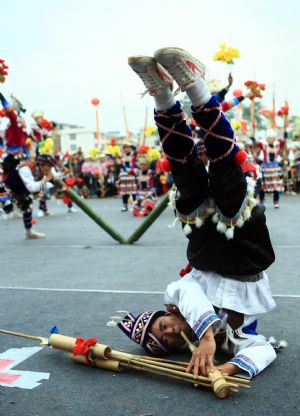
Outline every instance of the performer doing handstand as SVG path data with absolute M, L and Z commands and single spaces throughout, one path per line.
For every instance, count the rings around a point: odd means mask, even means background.
M 183 225 L 183 230 L 189 240 L 187 254 L 192 269 L 190 273 L 167 287 L 164 300 L 169 312 L 159 311 L 145 312 L 136 317 L 129 313 L 118 325 L 132 340 L 154 354 L 171 351 L 183 343 L 179 330 L 185 330 L 189 335 L 201 340 L 198 347 L 194 352 L 187 370 L 206 375 L 206 367 L 212 367 L 217 341 L 224 350 L 235 356 L 220 368 L 233 375 L 243 370 L 255 376 L 274 360 L 276 355 L 271 345 L 260 335 L 256 333 L 257 315 L 270 311 L 275 307 L 265 271 L 275 259 L 266 223 L 263 206 L 257 205 L 253 196 L 255 183 L 245 177 L 239 165 L 245 161 L 245 157 L 236 144 L 232 128 L 222 112 L 216 98 L 212 97 L 204 80 L 205 66 L 187 52 L 178 48 L 165 48 L 157 51 L 153 57 L 141 56 L 130 57 L 128 61 L 131 67 L 143 81 L 149 94 L 155 99 L 155 118 L 163 150 L 171 164 L 173 178 L 177 188 L 174 201 L 176 215 Z M 208 173 L 203 163 L 197 156 L 196 148 L 179 103 L 175 101 L 173 90 L 173 79 L 191 100 L 193 116 L 201 130 L 203 140 L 210 163 Z

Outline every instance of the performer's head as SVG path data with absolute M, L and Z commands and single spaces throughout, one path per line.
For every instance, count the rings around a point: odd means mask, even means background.
M 274 129 L 271 129 L 267 130 L 266 136 L 268 144 L 273 144 L 277 138 L 277 133 Z
M 170 353 L 180 347 L 185 343 L 180 333 L 181 330 L 186 333 L 190 338 L 193 338 L 194 334 L 192 330 L 178 310 L 176 306 L 170 306 L 169 310 L 173 309 L 175 313 L 162 311 L 147 311 L 140 314 L 136 317 L 130 313 L 124 317 L 118 325 L 121 330 L 133 341 L 140 345 L 148 352 L 154 355 L 160 355 Z
M 33 119 L 37 122 L 38 125 L 40 121 L 43 120 L 44 116 L 44 112 L 41 110 L 35 110 L 31 115 Z
M 122 149 L 125 154 L 128 154 L 132 152 L 135 148 L 135 147 L 132 143 L 131 141 L 127 140 L 123 140 L 122 145 Z
M 42 175 L 47 175 L 51 170 L 51 168 L 56 166 L 56 160 L 51 156 L 46 154 L 42 154 L 37 157 L 36 163 Z

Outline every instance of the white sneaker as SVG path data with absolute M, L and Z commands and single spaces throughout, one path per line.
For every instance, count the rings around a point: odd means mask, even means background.
M 70 207 L 68 210 L 69 213 L 74 213 L 78 212 L 77 209 L 73 208 L 75 207 Z
M 47 211 L 43 213 L 45 214 L 43 215 L 48 216 L 53 216 L 54 215 L 51 211 Z
M 188 88 L 192 86 L 199 78 L 204 78 L 206 69 L 204 64 L 199 61 L 186 51 L 180 48 L 170 47 L 160 49 L 155 52 L 154 57 L 157 61 L 160 64 L 167 70 L 177 83 L 182 91 L 184 91 Z
M 44 211 L 40 210 L 39 210 L 37 214 L 37 217 L 41 218 L 45 216 L 45 215 Z
M 160 95 L 168 91 L 173 91 L 173 79 L 167 71 L 159 64 L 156 61 L 153 57 L 145 56 L 133 56 L 128 58 L 128 62 L 129 66 L 134 70 L 141 79 L 146 87 L 146 91 L 143 95 L 147 92 L 152 96 Z
M 45 234 L 37 232 L 31 231 L 33 230 L 30 230 L 26 231 L 26 239 L 36 239 L 45 238 L 46 236 Z

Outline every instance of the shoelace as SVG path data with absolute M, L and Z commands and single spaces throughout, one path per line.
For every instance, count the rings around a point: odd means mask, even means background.
M 191 74 L 191 70 L 187 67 L 187 65 L 180 60 L 178 61 L 177 61 L 173 67 L 167 69 L 179 86 L 182 82 L 182 80 L 184 80 L 188 81 L 188 78 L 189 80 Z M 180 86 L 175 90 L 174 95 L 176 95 L 181 91 L 182 91 Z M 203 68 L 203 72 L 205 71 Z
M 151 76 L 151 72 L 147 72 L 145 73 L 140 73 L 138 74 L 144 83 L 147 89 L 141 94 L 141 98 L 142 98 L 151 90 L 160 88 L 160 84 L 159 83 L 155 78 Z

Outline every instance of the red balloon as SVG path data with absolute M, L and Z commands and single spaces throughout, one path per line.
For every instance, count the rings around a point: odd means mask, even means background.
M 233 91 L 233 96 L 237 98 L 241 97 L 243 94 L 242 90 L 238 89 L 237 89 Z
M 169 161 L 167 161 L 169 160 L 165 158 L 161 160 L 161 167 L 164 172 L 170 172 L 171 170 L 171 166 Z
M 99 105 L 100 104 L 100 100 L 97 98 L 93 98 L 91 101 L 91 103 L 95 106 Z

